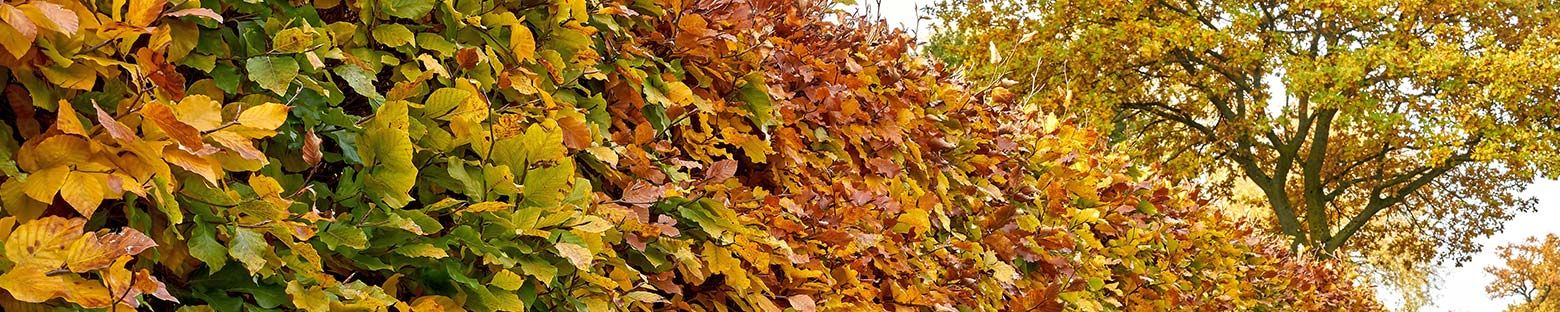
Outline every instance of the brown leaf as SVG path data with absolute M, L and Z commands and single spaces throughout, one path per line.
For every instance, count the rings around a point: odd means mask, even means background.
M 173 17 L 194 16 L 206 18 L 213 20 L 220 24 L 224 22 L 224 18 L 211 9 L 203 8 L 192 8 L 190 9 L 186 9 L 165 13 L 164 16 Z
M 30 100 L 32 100 L 27 90 L 18 85 L 12 85 L 6 86 L 5 93 L 11 109 L 15 116 L 14 122 L 18 132 L 25 138 L 29 138 L 35 136 L 41 132 L 41 126 L 35 118 L 34 120 L 35 108 Z
M 157 298 L 179 304 L 179 300 L 168 291 L 164 283 L 151 276 L 149 271 L 142 269 L 135 274 L 135 279 L 132 284 L 135 289 L 142 293 L 149 293 Z
M 873 158 L 868 160 L 867 161 L 867 165 L 878 174 L 888 177 L 892 177 L 897 176 L 900 172 L 901 167 L 888 159 L 882 158 Z
M 36 38 L 37 32 L 37 26 L 19 9 L 8 4 L 0 5 L 0 19 L 17 31 L 29 42 Z
M 787 297 L 788 300 L 792 308 L 800 312 L 816 312 L 817 310 L 816 304 L 813 298 L 804 294 L 800 294 Z
M 316 135 L 313 129 L 309 129 L 304 136 L 304 143 L 301 152 L 303 160 L 311 166 L 315 166 L 321 161 L 322 157 L 321 147 L 322 139 Z
M 124 227 L 117 233 L 98 235 L 88 235 L 84 238 L 69 245 L 65 252 L 66 265 L 74 272 L 82 273 L 107 267 L 122 256 L 133 256 L 158 245 L 150 237 L 139 231 L 129 227 Z
M 153 82 L 158 88 L 166 93 L 174 99 L 182 99 L 185 95 L 185 78 L 179 73 L 174 65 L 167 63 L 163 53 L 145 48 L 143 48 L 137 51 L 136 56 L 142 70 L 147 73 L 147 78 Z
M 718 182 L 731 178 L 735 175 L 737 168 L 737 161 L 730 159 L 726 159 L 713 163 L 705 172 L 705 181 Z
M 476 66 L 480 56 L 476 48 L 469 48 L 469 47 L 458 50 L 456 57 L 458 65 L 463 69 L 468 70 L 473 68 Z
M 632 205 L 646 207 L 653 204 L 661 198 L 663 191 L 662 189 L 642 180 L 634 182 L 631 186 L 623 191 L 622 202 Z

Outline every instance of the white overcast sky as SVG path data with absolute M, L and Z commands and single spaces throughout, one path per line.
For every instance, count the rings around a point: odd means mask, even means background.
M 1460 267 L 1446 267 L 1439 276 L 1439 288 L 1432 292 L 1432 305 L 1420 311 L 1445 311 L 1468 312 L 1503 311 L 1510 299 L 1491 299 L 1483 289 L 1493 278 L 1483 270 L 1488 266 L 1495 265 L 1499 261 L 1494 251 L 1496 246 L 1522 241 L 1531 236 L 1539 236 L 1560 231 L 1560 181 L 1544 180 L 1530 186 L 1523 194 L 1538 197 L 1538 211 L 1534 213 L 1523 213 L 1507 223 L 1503 232 L 1482 240 L 1486 249 L 1473 257 L 1472 261 Z M 932 0 L 857 0 L 858 6 L 854 10 L 868 11 L 887 20 L 890 24 L 906 29 L 917 28 L 918 8 L 931 4 Z M 919 24 L 919 38 L 923 43 L 930 34 L 930 21 L 922 20 Z M 1391 298 L 1383 298 L 1385 302 L 1391 302 Z

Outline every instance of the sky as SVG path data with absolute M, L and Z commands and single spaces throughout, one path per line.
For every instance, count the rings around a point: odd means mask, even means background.
M 1419 310 L 1439 312 L 1445 311 L 1468 312 L 1503 311 L 1511 298 L 1496 299 L 1490 298 L 1483 288 L 1493 279 L 1483 268 L 1497 264 L 1499 260 L 1494 247 L 1521 242 L 1530 236 L 1542 236 L 1549 233 L 1560 233 L 1560 197 L 1560 181 L 1542 180 L 1528 187 L 1522 194 L 1538 198 L 1537 211 L 1530 213 L 1519 213 L 1514 220 L 1507 223 L 1503 232 L 1480 240 L 1485 247 L 1483 252 L 1477 254 L 1461 267 L 1444 266 L 1438 276 L 1438 287 L 1430 293 L 1432 305 Z M 929 21 L 923 20 L 917 25 L 918 8 L 932 4 L 933 0 L 857 0 L 858 6 L 846 10 L 857 10 L 884 18 L 892 25 L 906 29 L 916 28 L 919 24 L 918 41 L 924 42 L 931 32 Z M 1386 303 L 1391 298 L 1383 298 Z

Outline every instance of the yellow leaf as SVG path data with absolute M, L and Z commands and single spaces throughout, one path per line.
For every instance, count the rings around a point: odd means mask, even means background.
M 422 257 L 438 259 L 448 257 L 447 251 L 443 249 L 428 243 L 421 243 L 417 244 L 405 246 L 396 249 L 396 252 L 403 255 L 411 257 Z
M 599 146 L 594 146 L 586 149 L 587 152 L 594 156 L 599 160 L 611 166 L 616 166 L 619 160 L 619 155 L 609 147 Z
M 238 120 L 240 124 L 250 127 L 267 130 L 275 130 L 285 121 L 290 107 L 282 104 L 272 103 L 268 103 L 250 108 L 242 112 L 239 116 Z
M 503 211 L 508 210 L 514 207 L 514 205 L 503 202 L 484 202 L 471 205 L 466 208 L 460 210 L 459 212 L 474 213 L 498 211 Z
M 53 135 L 45 138 L 35 144 L 30 143 L 23 146 L 20 152 L 16 155 L 18 165 L 24 170 L 35 171 L 50 167 L 78 165 L 86 162 L 91 153 L 83 153 L 92 150 L 91 144 L 82 137 L 70 135 Z
M 62 132 L 68 134 L 73 134 L 83 136 L 89 136 L 83 124 L 80 120 L 73 106 L 68 102 L 64 100 L 60 100 L 58 107 L 56 122 L 55 127 Z
M 905 210 L 897 219 L 897 223 L 893 228 L 894 231 L 903 233 L 906 232 L 911 232 L 919 234 L 923 234 L 930 229 L 931 225 L 928 211 L 918 208 L 911 208 Z
M 138 27 L 144 27 L 148 26 L 158 19 L 161 15 L 167 2 L 166 0 L 129 0 L 129 10 L 125 16 L 125 22 Z
M 533 33 L 525 26 L 523 22 L 517 22 L 511 25 L 510 47 L 517 59 L 524 61 L 535 61 L 536 45 Z
M 73 242 L 83 234 L 82 228 L 87 220 L 78 218 L 68 219 L 52 216 L 27 222 L 19 226 L 13 231 L 5 242 L 5 255 L 7 259 L 20 265 L 31 264 L 52 268 L 57 268 L 64 265 L 65 259 L 63 252 L 65 246 Z
M 67 275 L 57 275 L 51 276 L 47 274 L 52 268 L 36 265 L 18 265 L 0 277 L 0 289 L 5 289 L 15 299 L 26 302 L 40 303 L 58 297 L 64 296 L 66 291 L 70 289 L 70 284 L 65 279 Z
M 250 176 L 248 183 L 255 193 L 263 199 L 270 199 L 274 198 L 278 199 L 282 198 L 282 193 L 284 190 L 276 180 L 268 176 L 259 174 L 255 174 Z
M 575 21 L 582 23 L 589 22 L 589 13 L 587 9 L 585 0 L 569 0 L 569 4 L 571 5 L 571 12 Z
M 593 260 L 593 253 L 587 248 L 578 244 L 559 242 L 554 247 L 559 251 L 559 255 L 565 258 L 578 269 L 582 271 L 589 271 L 591 263 Z
M 288 281 L 285 291 L 291 298 L 292 303 L 297 307 L 305 311 L 313 312 L 330 310 L 330 301 L 324 290 L 317 287 L 305 287 L 297 280 Z
M 434 296 L 421 296 L 411 302 L 411 311 L 416 312 L 462 312 L 466 311 L 462 306 L 449 297 L 433 295 Z
M 200 131 L 204 132 L 219 128 L 222 124 L 222 107 L 218 102 L 205 95 L 195 94 L 183 98 L 173 109 L 176 118 Z
M 12 232 L 17 221 L 17 216 L 8 216 L 6 217 L 0 217 L 0 242 L 6 241 L 10 236 Z M 0 252 L 3 252 L 3 249 L 0 249 Z
M 109 193 L 105 186 L 107 182 L 103 174 L 97 173 L 69 172 L 59 192 L 62 198 L 84 217 L 91 217 L 104 198 Z
M 1015 268 L 1006 262 L 996 257 L 994 252 L 987 252 L 984 256 L 985 261 L 989 263 L 988 268 L 992 270 L 994 279 L 1004 284 L 1010 284 L 1016 280 L 1019 276 Z
M 36 39 L 37 31 L 35 24 L 20 10 L 8 4 L 0 3 L 0 19 L 5 23 L 0 23 L 0 29 L 4 29 L 5 33 L 0 33 L 0 41 L 13 56 L 19 58 L 25 54 L 32 46 L 34 40 Z
M 55 166 L 41 171 L 35 172 L 27 176 L 24 182 L 23 188 L 28 197 L 43 203 L 52 203 L 55 196 L 65 182 L 66 178 L 70 172 L 69 168 L 64 166 Z
M 301 28 L 290 28 L 279 31 L 273 38 L 273 50 L 282 53 L 296 53 L 305 51 L 309 49 L 313 43 L 315 36 L 313 32 L 305 30 Z
M 83 62 L 78 62 L 67 67 L 54 66 L 41 68 L 41 72 L 48 80 L 61 87 L 65 88 L 81 90 L 91 90 L 95 85 L 97 74 L 93 66 Z
M 210 134 L 209 137 L 224 147 L 236 153 L 245 159 L 265 162 L 267 159 L 264 154 L 253 145 L 250 139 L 234 132 L 226 130 L 222 130 Z
M 719 273 L 726 276 L 728 284 L 738 290 L 745 290 L 750 286 L 751 280 L 747 272 L 742 266 L 742 261 L 732 256 L 731 252 L 709 241 L 705 241 L 703 248 L 703 258 L 707 263 L 712 273 Z
M 525 279 L 517 274 L 506 269 L 507 270 L 499 270 L 494 276 L 490 284 L 505 290 L 512 291 L 518 290 L 522 286 L 525 281 Z

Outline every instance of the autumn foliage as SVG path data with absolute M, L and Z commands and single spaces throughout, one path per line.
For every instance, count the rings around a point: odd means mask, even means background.
M 281 310 L 757 310 L 1373 310 L 1371 290 L 1352 285 L 1353 270 L 1344 264 L 1294 257 L 1283 244 L 1218 214 L 1186 187 L 1172 185 L 1106 149 L 1100 133 L 1013 100 L 990 86 L 964 84 L 912 51 L 912 39 L 885 26 L 832 10 L 828 1 L 463 1 L 457 0 L 86 2 L 33 0 L 0 4 L 3 81 L 9 106 L 0 138 L 0 198 L 5 214 L 0 220 L 0 307 L 9 312 L 56 307 L 110 308 L 171 307 L 200 311 Z
M 1554 289 L 1560 285 L 1560 238 L 1553 234 L 1542 237 L 1529 237 L 1525 242 L 1498 247 L 1498 255 L 1504 263 L 1484 269 L 1495 278 L 1485 288 L 1495 298 L 1508 297 L 1518 299 L 1515 303 L 1507 307 L 1508 311 L 1540 312 L 1560 310 L 1560 300 L 1552 297 Z

